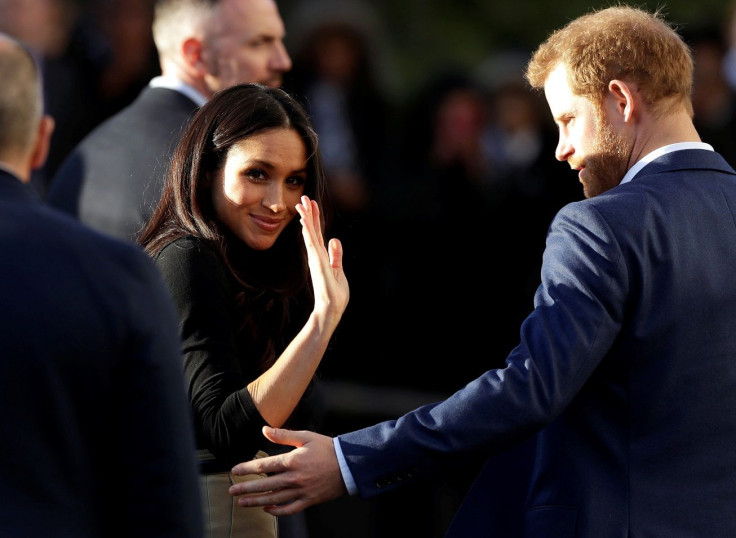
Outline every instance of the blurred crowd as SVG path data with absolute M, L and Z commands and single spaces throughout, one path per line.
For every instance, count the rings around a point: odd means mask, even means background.
M 42 195 L 46 192 L 51 177 L 68 153 L 92 128 L 133 100 L 141 89 L 158 71 L 158 62 L 151 33 L 153 0 L 98 0 L 87 2 L 75 0 L 0 0 L 0 30 L 21 40 L 34 51 L 42 68 L 46 111 L 56 119 L 56 127 L 48 160 L 43 169 L 35 172 L 33 183 Z
M 342 239 L 352 299 L 320 373 L 326 384 L 349 389 L 328 393 L 329 435 L 404 412 L 424 400 L 447 395 L 489 368 L 499 367 L 518 339 L 518 326 L 532 308 L 547 228 L 558 208 L 582 197 L 582 188 L 566 164 L 554 161 L 556 133 L 542 96 L 531 91 L 522 77 L 528 50 L 489 51 L 488 58 L 474 69 L 450 66 L 427 77 L 412 94 L 396 96 L 385 79 L 390 66 L 377 15 L 366 5 L 339 2 L 340 9 L 317 9 L 305 1 L 285 19 L 294 67 L 284 80 L 284 87 L 304 104 L 317 130 L 335 212 L 334 226 L 327 234 Z M 55 170 L 66 155 L 93 127 L 129 103 L 159 70 L 151 33 L 153 0 L 0 0 L 0 29 L 30 45 L 42 67 L 47 110 L 57 121 L 47 166 L 36 172 L 32 182 L 43 198 Z M 695 56 L 695 125 L 704 139 L 734 165 L 736 158 L 736 37 L 721 20 L 708 27 L 682 28 Z M 373 398 L 359 388 L 397 389 Z M 413 401 L 400 398 L 415 393 Z

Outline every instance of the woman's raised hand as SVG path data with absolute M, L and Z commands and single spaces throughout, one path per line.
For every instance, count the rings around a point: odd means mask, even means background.
M 315 296 L 315 312 L 322 312 L 331 316 L 336 316 L 335 322 L 339 320 L 348 304 L 349 298 L 349 286 L 343 270 L 343 250 L 341 242 L 334 238 L 329 241 L 327 249 L 325 247 L 320 220 L 320 211 L 317 203 L 306 196 L 302 196 L 301 203 L 296 205 L 296 209 L 301 217 L 302 233 L 308 256 L 308 260 Z

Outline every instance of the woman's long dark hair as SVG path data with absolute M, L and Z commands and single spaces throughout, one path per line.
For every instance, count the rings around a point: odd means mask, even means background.
M 305 290 L 311 298 L 311 283 L 299 218 L 294 218 L 279 237 L 273 247 L 263 253 L 253 251 L 232 235 L 217 216 L 212 202 L 211 179 L 224 165 L 229 149 L 238 142 L 270 129 L 287 128 L 295 130 L 304 142 L 308 159 L 304 193 L 320 205 L 323 230 L 330 211 L 317 136 L 304 110 L 299 103 L 283 90 L 256 84 L 240 84 L 218 92 L 200 108 L 189 123 L 172 156 L 162 196 L 138 241 L 153 258 L 167 243 L 184 236 L 192 236 L 202 239 L 218 251 L 235 280 L 240 284 L 241 290 L 235 299 L 245 314 L 241 329 L 249 329 L 258 337 L 261 315 L 268 312 L 281 319 L 280 327 L 268 332 L 277 335 L 289 320 L 291 302 Z M 269 340 L 261 365 L 268 367 L 277 357 L 276 342 Z M 266 262 L 269 268 L 255 267 Z M 238 263 L 244 258 L 253 263 Z

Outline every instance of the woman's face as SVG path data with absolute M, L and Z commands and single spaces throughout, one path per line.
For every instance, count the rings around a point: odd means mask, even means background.
M 271 248 L 280 234 L 297 214 L 295 207 L 300 201 L 307 177 L 307 157 L 305 144 L 295 130 L 286 128 L 277 128 L 261 132 L 242 140 L 231 147 L 227 155 L 225 165 L 213 176 L 212 192 L 214 208 L 219 219 L 239 238 L 253 250 L 265 250 Z

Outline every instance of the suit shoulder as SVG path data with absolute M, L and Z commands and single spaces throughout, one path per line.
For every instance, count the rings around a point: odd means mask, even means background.
M 70 257 L 77 256 L 87 259 L 97 264 L 118 264 L 122 268 L 147 271 L 155 268 L 149 258 L 139 245 L 119 239 L 93 229 L 77 219 L 49 206 L 41 206 L 29 222 L 28 237 L 33 236 L 34 240 L 46 245 L 46 249 L 56 252 L 60 259 L 65 252 Z
M 594 197 L 568 203 L 560 209 L 556 218 L 561 218 L 583 220 L 602 218 L 606 220 L 617 220 L 621 218 L 628 218 L 632 213 L 636 213 L 645 209 L 647 204 L 647 193 L 637 187 L 631 188 L 626 184 L 614 188 L 604 193 Z
M 160 88 L 145 88 L 136 100 L 102 122 L 83 138 L 69 155 L 91 153 L 114 142 L 116 147 L 108 148 L 118 152 L 123 148 L 143 146 L 144 150 L 151 141 L 167 134 L 175 134 L 191 117 L 198 107 L 189 98 L 177 92 Z

